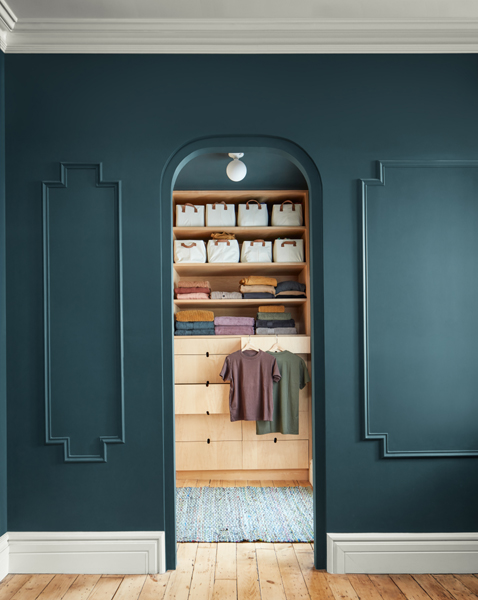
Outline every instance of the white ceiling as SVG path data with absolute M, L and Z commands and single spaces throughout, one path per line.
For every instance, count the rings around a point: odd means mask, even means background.
M 188 19 L 205 18 L 292 18 L 397 19 L 426 19 L 435 18 L 474 19 L 478 18 L 478 0 L 8 0 L 8 4 L 19 20 L 36 18 L 51 19 L 65 18 L 70 19 L 151 19 L 184 18 Z

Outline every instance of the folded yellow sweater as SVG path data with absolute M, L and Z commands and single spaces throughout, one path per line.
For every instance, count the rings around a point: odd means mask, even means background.
M 197 321 L 206 322 L 214 322 L 214 314 L 212 311 L 204 310 L 186 310 L 175 313 L 175 320 L 183 322 L 193 322 Z
M 285 312 L 285 306 L 275 305 L 271 305 L 273 306 L 259 306 L 258 308 L 258 312 L 261 313 L 281 313 Z
M 276 287 L 277 285 L 277 279 L 273 278 L 261 276 L 250 276 L 246 277 L 240 281 L 240 284 L 245 285 L 264 285 Z

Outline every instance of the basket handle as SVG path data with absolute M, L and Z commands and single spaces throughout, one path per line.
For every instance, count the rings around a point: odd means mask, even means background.
M 224 206 L 224 210 L 228 211 L 227 210 L 228 208 L 226 202 L 224 201 L 219 202 L 213 203 L 212 208 L 214 210 L 216 209 L 216 205 L 219 204 L 223 204 Z
M 229 245 L 230 247 L 230 241 L 228 240 L 214 240 L 214 245 L 216 246 L 220 243 L 226 243 L 228 247 Z
M 262 239 L 257 239 L 250 242 L 250 246 L 253 246 L 255 242 L 256 243 L 261 243 L 262 241 L 262 245 L 264 248 L 266 244 L 264 240 Z
M 184 213 L 186 210 L 186 206 L 189 206 L 194 208 L 194 212 L 197 213 L 198 211 L 197 207 L 194 205 L 190 203 L 186 203 L 182 205 L 182 212 Z
M 192 244 L 181 243 L 181 247 L 189 248 L 196 247 L 196 243 L 194 242 L 190 243 Z
M 296 244 L 296 241 L 285 241 L 281 243 L 281 247 L 284 247 L 286 245 L 293 245 L 295 248 Z
M 257 204 L 260 211 L 262 209 L 262 205 L 256 200 L 252 199 L 246 203 L 246 210 L 249 210 L 249 203 L 253 202 Z
M 292 204 L 292 211 L 295 211 L 295 205 L 291 200 L 287 200 L 283 202 L 280 207 L 280 213 L 281 211 L 282 213 L 284 204 L 288 203 Z

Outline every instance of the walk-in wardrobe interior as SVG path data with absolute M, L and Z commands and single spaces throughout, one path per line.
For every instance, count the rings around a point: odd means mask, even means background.
M 229 406 L 229 384 L 221 380 L 220 373 L 226 356 L 242 348 L 249 340 L 248 336 L 191 336 L 174 338 L 175 366 L 175 427 L 177 480 L 291 480 L 308 481 L 312 447 L 311 382 L 299 392 L 299 435 L 285 435 L 277 433 L 256 436 L 256 423 L 252 421 L 230 421 Z M 296 323 L 297 335 L 278 336 L 280 347 L 301 356 L 307 364 L 310 373 L 310 326 L 311 305 L 309 247 L 309 200 L 307 189 L 198 190 L 181 191 L 176 189 L 173 193 L 173 240 L 210 240 L 212 233 L 222 230 L 217 227 L 178 227 L 176 223 L 176 205 L 183 204 L 205 205 L 224 201 L 228 204 L 241 205 L 252 199 L 267 203 L 270 215 L 273 205 L 289 200 L 301 204 L 304 217 L 303 226 L 285 227 L 225 227 L 224 231 L 233 232 L 239 242 L 258 239 L 272 241 L 278 238 L 304 239 L 304 263 L 173 263 L 173 271 L 175 288 L 180 279 L 208 280 L 213 291 L 238 292 L 241 278 L 252 275 L 274 277 L 279 281 L 294 280 L 305 284 L 307 297 L 265 300 L 245 299 L 174 299 L 174 312 L 189 309 L 211 309 L 216 316 L 239 316 L 256 317 L 259 305 L 285 305 L 285 310 L 291 313 Z M 277 340 L 274 335 L 253 335 L 251 340 L 256 347 L 267 352 Z

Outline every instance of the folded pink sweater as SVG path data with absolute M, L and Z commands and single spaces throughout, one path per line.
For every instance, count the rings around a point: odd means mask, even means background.
M 215 326 L 240 326 L 253 327 L 255 323 L 254 318 L 250 317 L 225 316 L 224 316 L 217 316 L 214 320 Z
M 254 335 L 254 328 L 245 326 L 219 326 L 215 325 L 215 335 Z
M 187 293 L 185 294 L 176 294 L 178 300 L 179 299 L 209 299 L 209 294 L 203 293 Z

